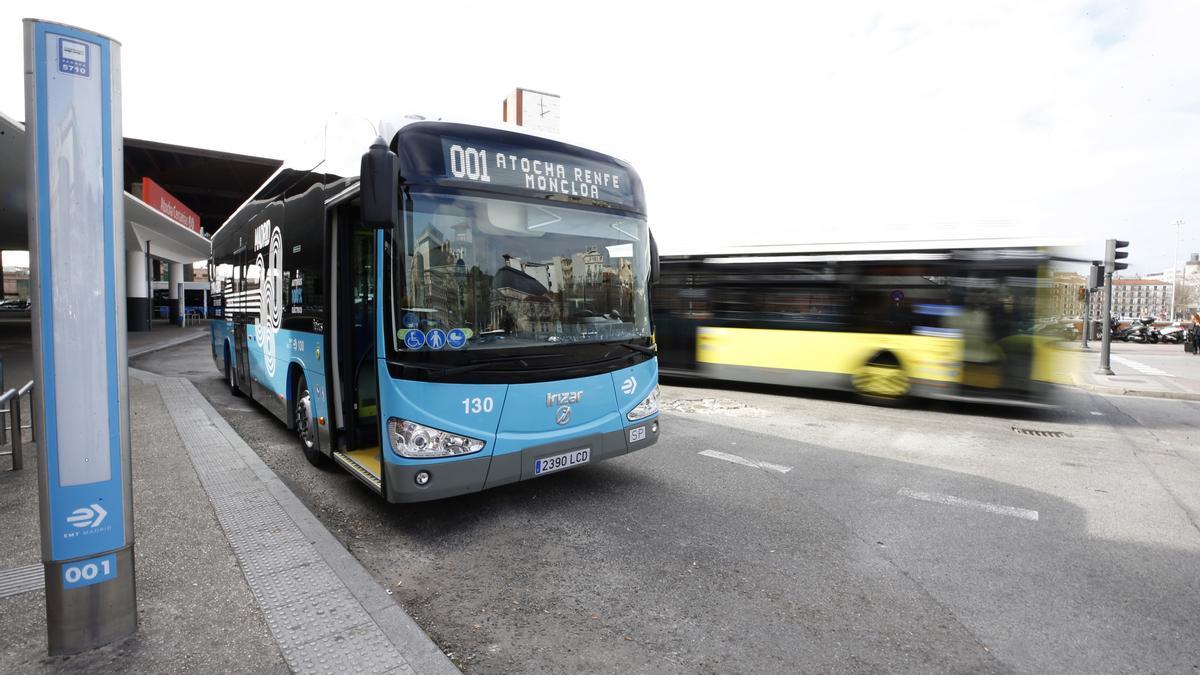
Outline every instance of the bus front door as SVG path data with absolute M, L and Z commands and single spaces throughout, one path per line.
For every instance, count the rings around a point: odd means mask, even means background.
M 340 441 L 334 456 L 337 461 L 377 491 L 382 491 L 382 476 L 376 353 L 376 231 L 361 224 L 357 203 L 337 207 L 333 219 L 334 254 L 331 259 L 330 277 L 335 279 L 333 313 L 340 406 Z

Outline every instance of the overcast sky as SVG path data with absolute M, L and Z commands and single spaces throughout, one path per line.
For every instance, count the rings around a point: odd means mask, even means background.
M 1135 271 L 1160 271 L 1171 264 L 1178 220 L 1183 220 L 1179 258 L 1200 245 L 1200 2 L 902 2 L 817 3 L 483 2 L 284 4 L 269 9 L 250 2 L 128 3 L 7 0 L 0 14 L 0 113 L 24 118 L 21 17 L 35 17 L 91 28 L 123 42 L 124 132 L 129 137 L 284 158 L 332 113 L 362 113 L 373 119 L 405 111 L 457 119 L 499 120 L 502 99 L 517 85 L 562 95 L 564 138 L 629 160 L 644 180 L 653 228 L 665 253 L 720 248 L 728 245 L 1036 235 L 1081 240 L 1094 257 L 1107 237 L 1130 238 Z

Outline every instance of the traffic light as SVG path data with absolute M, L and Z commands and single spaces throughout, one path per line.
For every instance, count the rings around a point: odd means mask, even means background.
M 1106 243 L 1105 272 L 1110 273 L 1128 268 L 1128 264 L 1116 261 L 1129 257 L 1128 251 L 1119 250 L 1129 246 L 1129 242 L 1115 239 L 1109 239 Z
M 1089 270 L 1088 285 L 1088 289 L 1093 290 L 1100 289 L 1103 285 L 1104 268 L 1103 264 L 1098 261 L 1093 261 L 1093 263 Z

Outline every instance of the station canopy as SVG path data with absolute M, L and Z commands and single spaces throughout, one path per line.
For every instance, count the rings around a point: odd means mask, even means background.
M 281 161 L 135 139 L 125 138 L 123 150 L 124 166 L 124 209 L 126 251 L 145 251 L 148 244 L 152 256 L 172 262 L 189 263 L 207 258 L 209 254 L 209 236 L 280 167 Z M 26 142 L 24 125 L 0 113 L 0 250 L 28 250 L 28 215 L 26 188 Z M 130 191 L 145 178 L 150 178 L 199 216 L 201 233 L 188 228 L 148 205 Z

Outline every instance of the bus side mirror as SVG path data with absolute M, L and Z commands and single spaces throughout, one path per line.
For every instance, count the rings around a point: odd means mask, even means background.
M 399 222 L 399 159 L 387 146 L 382 137 L 378 137 L 362 158 L 360 176 L 361 220 L 367 225 L 378 228 L 394 228 Z
M 649 241 L 650 245 L 650 275 L 649 282 L 653 284 L 658 282 L 660 277 L 660 265 L 658 249 L 655 238 L 651 232 Z

